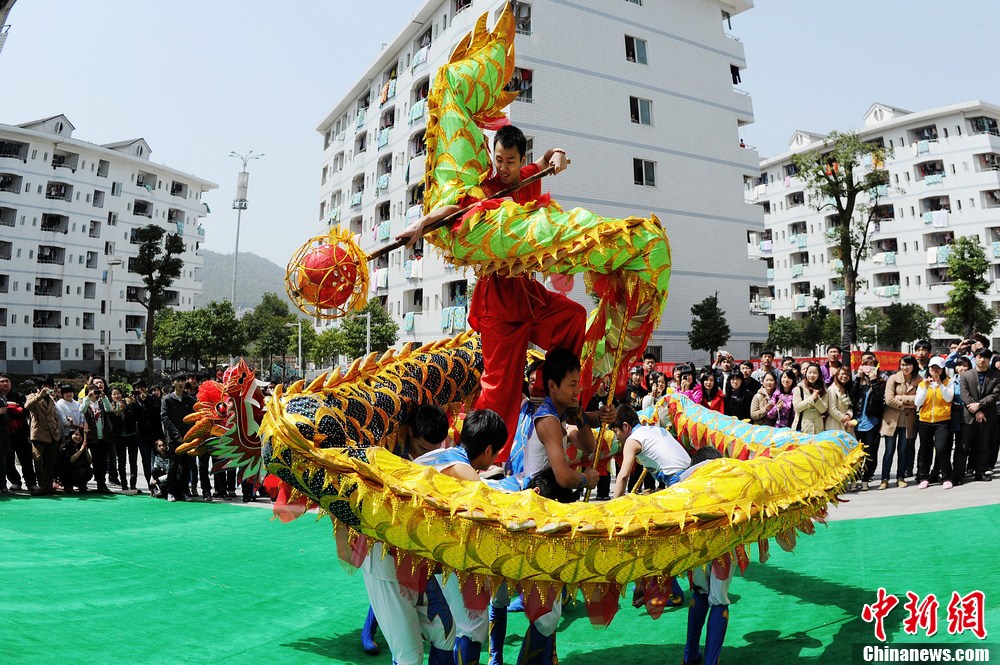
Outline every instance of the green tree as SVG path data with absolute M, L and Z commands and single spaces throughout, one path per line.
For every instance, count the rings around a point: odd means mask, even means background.
M 922 306 L 912 303 L 907 304 L 893 303 L 885 309 L 886 324 L 884 330 L 880 326 L 878 336 L 880 344 L 897 351 L 904 342 L 911 342 L 928 336 L 930 324 L 933 320 L 931 313 Z
M 317 336 L 311 350 L 311 359 L 319 366 L 325 366 L 333 364 L 339 355 L 345 353 L 345 345 L 343 335 L 340 328 L 332 327 L 325 330 Z
M 826 292 L 820 287 L 815 287 L 812 292 L 814 301 L 807 311 L 805 316 L 801 323 L 801 336 L 800 345 L 810 349 L 815 353 L 816 347 L 824 342 L 825 326 L 831 312 L 822 302 Z
M 959 237 L 951 246 L 951 252 L 948 259 L 948 273 L 952 283 L 944 311 L 945 316 L 944 329 L 951 334 L 967 337 L 978 331 L 987 333 L 993 329 L 997 320 L 997 315 L 980 296 L 989 292 L 990 281 L 986 279 L 990 264 L 982 247 L 973 237 Z
M 155 317 L 167 307 L 167 290 L 180 275 L 184 264 L 180 256 L 184 251 L 185 247 L 180 235 L 167 233 L 165 229 L 155 224 L 150 224 L 133 231 L 135 239 L 139 241 L 139 250 L 129 269 L 142 277 L 146 292 L 139 297 L 139 302 L 147 311 L 145 331 L 145 369 L 147 376 L 151 376 L 153 371 L 153 352 L 155 332 Z
M 187 311 L 176 311 L 168 308 L 161 312 L 156 321 L 156 336 L 154 347 L 156 355 L 172 362 L 175 366 L 181 360 L 199 363 L 205 359 L 203 342 L 208 333 L 199 310 Z
M 880 334 L 885 333 L 888 329 L 889 322 L 888 318 L 881 308 L 866 307 L 861 312 L 858 323 L 858 337 L 859 341 L 867 345 L 867 348 L 878 345 L 880 338 Z
M 822 346 L 827 347 L 834 345 L 840 346 L 842 339 L 841 330 L 842 320 L 840 315 L 836 313 L 832 313 L 824 320 L 821 342 Z
M 288 304 L 275 293 L 265 293 L 257 307 L 243 318 L 248 340 L 253 346 L 255 356 L 268 358 L 268 368 L 272 366 L 274 356 L 284 356 L 293 338 L 298 333 L 285 325 L 293 320 Z
M 220 358 L 227 358 L 244 354 L 246 350 L 248 338 L 245 327 L 237 317 L 231 301 L 225 300 L 220 302 L 213 301 L 195 311 L 199 313 L 201 324 L 206 332 L 203 342 L 204 356 L 212 360 L 213 364 L 217 364 Z
M 765 345 L 779 352 L 788 352 L 800 345 L 802 341 L 802 327 L 799 321 L 786 317 L 777 317 L 769 326 L 768 337 Z
M 827 235 L 828 241 L 835 246 L 835 253 L 842 263 L 841 271 L 845 293 L 843 312 L 843 345 L 853 347 L 857 342 L 856 294 L 860 264 L 870 253 L 869 237 L 874 224 L 891 214 L 890 207 L 882 206 L 881 202 L 888 194 L 888 172 L 884 170 L 885 161 L 893 155 L 892 149 L 878 144 L 862 141 L 857 133 L 832 132 L 820 148 L 791 156 L 792 161 L 810 194 L 810 201 L 818 211 L 828 210 L 834 217 L 834 225 Z
M 347 355 L 353 358 L 363 357 L 366 351 L 366 337 L 367 323 L 364 314 L 369 313 L 371 317 L 371 351 L 382 353 L 397 342 L 398 336 L 398 325 L 384 308 L 378 298 L 371 298 L 361 312 L 353 313 L 346 318 L 341 325 L 341 329 L 344 339 L 344 350 Z
M 708 297 L 691 307 L 692 320 L 691 329 L 688 334 L 689 344 L 693 350 L 706 350 L 713 360 L 717 350 L 725 345 L 730 338 L 730 328 L 725 317 L 725 312 L 718 306 L 718 291 L 713 295 Z

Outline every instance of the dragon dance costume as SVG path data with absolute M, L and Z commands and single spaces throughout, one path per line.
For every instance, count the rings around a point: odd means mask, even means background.
M 660 403 L 661 421 L 689 451 L 711 445 L 723 454 L 668 489 L 648 495 L 629 495 L 601 504 L 552 502 L 530 491 L 508 492 L 451 477 L 391 454 L 413 409 L 431 403 L 452 411 L 472 407 L 479 396 L 484 360 L 479 336 L 471 332 L 417 348 L 412 345 L 356 360 L 348 370 L 277 388 L 266 406 L 244 364 L 223 378 L 218 403 L 199 403 L 182 452 L 211 452 L 221 466 L 238 467 L 241 479 L 262 480 L 276 495 L 275 512 L 286 521 L 313 507 L 331 518 L 339 557 L 359 568 L 376 546 L 393 548 L 394 557 L 372 557 L 395 568 L 396 580 L 427 589 L 435 572 L 457 580 L 467 607 L 487 607 L 493 588 L 523 593 L 529 617 L 542 617 L 560 597 L 581 594 L 592 623 L 603 627 L 613 620 L 627 584 L 658 582 L 708 564 L 721 581 L 749 564 L 748 547 L 756 544 L 761 562 L 768 558 L 771 539 L 788 551 L 796 545 L 796 532 L 811 533 L 842 490 L 857 477 L 864 453 L 848 433 L 830 431 L 812 435 L 746 423 L 702 408 L 681 395 L 669 394 Z M 430 232 L 427 240 L 455 265 L 471 267 L 482 281 L 490 275 L 514 278 L 534 272 L 584 275 L 584 284 L 599 303 L 588 318 L 581 357 L 585 402 L 602 379 L 639 357 L 662 313 L 670 275 L 670 251 L 663 228 L 655 218 L 605 219 L 583 209 L 564 211 L 554 202 L 505 202 L 476 209 L 459 226 Z M 515 95 L 502 89 L 514 70 L 514 20 L 508 7 L 491 33 L 484 15 L 437 74 L 428 101 L 425 213 L 472 198 L 487 199 L 481 185 L 489 175 L 488 149 L 482 128 L 494 125 Z M 515 357 L 519 376 L 523 353 Z

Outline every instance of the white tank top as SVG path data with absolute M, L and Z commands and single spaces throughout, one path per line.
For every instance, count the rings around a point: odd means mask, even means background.
M 661 472 L 668 476 L 683 470 L 689 466 L 691 460 L 689 455 L 680 443 L 663 427 L 641 425 L 634 428 L 630 437 L 640 443 L 641 449 L 636 458 L 642 465 L 654 473 Z

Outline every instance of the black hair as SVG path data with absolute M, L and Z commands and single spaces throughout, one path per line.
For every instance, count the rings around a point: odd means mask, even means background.
M 820 396 L 825 396 L 826 392 L 826 387 L 820 367 L 817 363 L 808 363 L 802 374 L 802 381 L 808 390 L 817 390 Z M 806 376 L 806 372 L 811 367 L 816 367 L 818 375 L 817 381 L 814 383 L 810 382 Z
M 987 348 L 985 347 L 980 349 L 973 354 L 974 357 L 984 357 L 988 359 L 992 360 L 992 352 Z
M 651 390 L 653 385 L 656 384 L 659 378 L 665 376 L 657 371 L 651 371 L 647 376 L 647 387 Z
M 794 364 L 795 360 L 796 359 L 792 356 L 783 356 L 781 360 L 782 364 L 783 364 L 788 361 L 792 361 Z
M 143 388 L 147 387 L 146 382 L 140 379 L 133 384 L 133 388 L 136 389 Z
M 843 352 L 841 347 L 838 345 L 829 345 L 827 348 L 827 353 L 831 350 L 835 349 L 839 352 Z
M 563 503 L 573 503 L 577 501 L 579 497 L 579 491 L 576 489 L 571 489 L 565 488 L 558 484 L 555 477 L 554 472 L 551 467 L 547 467 L 532 477 L 528 485 L 528 489 L 537 489 L 539 496 Z
M 753 363 L 749 360 L 742 360 L 738 365 L 740 368 L 745 367 L 749 367 L 753 370 Z
M 713 400 L 721 390 L 721 388 L 714 372 L 710 371 L 703 371 L 699 378 L 699 382 L 702 386 L 703 390 L 703 398 L 707 401 Z M 713 386 L 710 390 L 705 387 L 704 383 L 708 378 L 712 378 L 714 382 Z
M 50 387 L 55 388 L 55 382 L 53 378 L 48 375 L 41 380 L 40 385 L 43 387 Z
M 642 358 L 644 362 L 647 359 L 651 359 L 655 361 L 657 360 L 656 356 L 651 352 L 647 351 L 643 354 Z
M 629 404 L 622 404 L 617 407 L 615 417 L 614 426 L 619 428 L 626 424 L 627 424 L 634 428 L 639 425 L 639 418 L 635 409 Z
M 481 409 L 467 414 L 462 429 L 460 444 L 466 451 L 470 460 L 478 458 L 489 446 L 493 446 L 494 453 L 498 453 L 507 440 L 508 432 L 506 425 L 498 413 L 490 409 Z
M 188 374 L 184 372 L 178 372 L 172 375 L 172 382 L 178 382 L 176 381 L 186 382 Z
M 419 405 L 411 414 L 408 420 L 411 436 L 422 438 L 431 444 L 438 445 L 448 437 L 449 422 L 447 416 L 441 407 L 434 405 Z
M 581 367 L 579 359 L 573 352 L 567 349 L 559 348 L 550 351 L 546 354 L 545 361 L 542 368 L 542 376 L 546 395 L 549 395 L 549 381 L 553 381 L 557 386 L 561 384 L 567 374 L 573 371 L 579 371 Z
M 707 445 L 696 450 L 691 456 L 691 466 L 713 459 L 724 458 L 723 454 L 714 447 L 715 446 Z
M 5 379 L 3 378 L 10 380 L 10 376 L 8 374 L 4 373 L 0 373 L 0 379 Z
M 984 348 L 989 348 L 990 344 L 989 339 L 981 333 L 977 333 L 972 335 L 971 339 L 980 343 Z
M 972 363 L 966 356 L 961 356 L 955 360 L 956 366 L 960 364 L 965 366 L 968 368 L 972 368 Z
M 787 395 L 791 393 L 794 388 L 798 383 L 798 378 L 795 372 L 791 369 L 786 369 L 781 374 L 777 383 L 776 389 L 779 393 Z M 789 376 L 792 380 L 792 387 L 786 393 L 781 379 L 786 376 Z
M 914 344 L 914 349 L 918 349 L 923 348 L 929 351 L 932 347 L 929 341 L 925 339 L 921 339 Z
M 68 384 L 62 384 L 59 389 L 60 394 L 63 394 L 67 392 L 75 392 L 73 388 Z
M 495 135 L 494 142 L 494 149 L 497 144 L 506 149 L 516 148 L 519 154 L 522 158 L 526 155 L 527 149 L 527 139 L 520 129 L 512 125 L 506 125 L 498 130 Z
M 761 358 L 765 355 L 770 355 L 773 359 L 775 355 L 774 351 L 770 349 L 766 349 L 761 352 Z
M 900 366 L 900 371 L 902 371 L 902 365 L 907 365 L 912 366 L 915 370 L 919 368 L 919 363 L 913 355 L 905 355 L 901 357 L 899 362 Z

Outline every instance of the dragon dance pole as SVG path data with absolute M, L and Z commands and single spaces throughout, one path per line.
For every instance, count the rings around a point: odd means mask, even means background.
M 621 330 L 619 334 L 618 344 L 615 353 L 612 375 L 613 386 L 617 386 L 618 377 L 620 372 L 623 353 L 623 340 L 627 329 L 628 311 L 626 310 L 622 314 Z M 603 441 L 607 428 L 607 423 L 602 421 L 599 431 L 594 454 L 594 462 L 595 468 L 599 458 Z M 591 490 L 589 487 L 586 491 L 584 501 L 589 503 L 591 495 Z M 613 389 L 608 395 L 613 398 L 614 393 Z M 609 443 L 609 452 L 611 447 Z
M 642 484 L 644 479 L 647 474 L 648 470 L 646 467 L 643 467 L 642 471 L 637 481 L 633 487 L 630 493 L 636 494 L 639 488 Z

